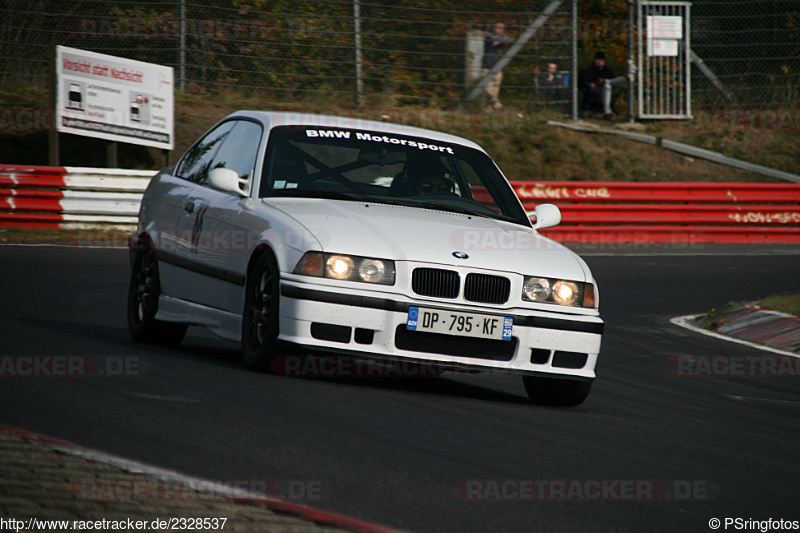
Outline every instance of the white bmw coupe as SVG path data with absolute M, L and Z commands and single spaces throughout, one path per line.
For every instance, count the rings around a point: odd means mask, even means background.
M 138 229 L 130 240 L 132 273 L 129 291 L 128 324 L 135 341 L 167 344 L 181 342 L 188 325 L 198 325 L 241 344 L 247 367 L 268 372 L 286 346 L 315 353 L 324 352 L 482 372 L 521 374 L 529 397 L 539 404 L 572 406 L 587 398 L 593 381 L 604 325 L 598 313 L 598 288 L 586 263 L 570 250 L 540 235 L 537 230 L 560 223 L 558 207 L 544 203 L 528 214 L 491 158 L 475 143 L 456 136 L 400 125 L 330 116 L 295 113 L 241 111 L 228 116 L 206 133 L 172 166 L 161 171 L 150 181 L 141 205 Z

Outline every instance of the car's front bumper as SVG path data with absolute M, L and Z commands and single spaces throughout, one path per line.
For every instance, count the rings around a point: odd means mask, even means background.
M 439 364 L 525 374 L 544 374 L 581 379 L 593 379 L 604 325 L 599 316 L 547 312 L 520 308 L 498 309 L 482 306 L 451 305 L 446 302 L 419 301 L 400 295 L 390 295 L 366 291 L 348 292 L 337 291 L 334 287 L 286 280 L 281 280 L 280 339 L 294 344 L 338 352 L 385 358 L 435 362 Z M 410 306 L 514 317 L 512 341 L 482 339 L 408 331 L 406 326 Z

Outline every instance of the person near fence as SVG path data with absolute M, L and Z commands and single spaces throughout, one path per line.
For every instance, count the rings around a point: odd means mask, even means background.
M 484 40 L 484 51 L 482 61 L 481 77 L 485 77 L 504 55 L 504 46 L 515 42 L 504 33 L 504 23 L 497 22 L 493 25 L 493 29 L 486 33 Z M 485 91 L 488 98 L 488 107 L 494 110 L 498 110 L 502 109 L 502 105 L 499 99 L 499 95 L 503 74 L 501 69 L 492 78 L 486 87 Z
M 564 85 L 563 76 L 557 71 L 557 64 L 552 62 L 547 63 L 545 72 L 541 73 L 539 77 L 539 86 L 544 88 L 551 87 L 559 87 Z
M 536 85 L 542 96 L 548 101 L 559 102 L 569 99 L 568 87 L 569 83 L 569 75 L 563 72 L 558 71 L 557 63 L 553 62 L 548 62 L 545 67 L 545 72 L 540 72 L 537 66 L 535 70 L 537 74 Z
M 602 105 L 602 110 L 605 118 L 609 120 L 613 120 L 615 116 L 611 107 L 612 98 L 617 96 L 627 84 L 627 79 L 623 76 L 615 76 L 613 72 L 609 67 L 605 65 L 605 51 L 597 51 L 590 66 L 580 71 L 579 76 L 578 85 L 583 97 L 585 106 L 588 99 L 593 98 L 599 99 Z

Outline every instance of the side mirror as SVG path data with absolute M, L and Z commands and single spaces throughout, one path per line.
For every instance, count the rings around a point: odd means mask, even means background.
M 561 221 L 561 213 L 558 207 L 552 204 L 540 204 L 531 212 L 525 213 L 529 216 L 535 216 L 536 218 L 533 228 L 537 230 L 553 227 L 558 225 Z
M 244 197 L 247 194 L 241 190 L 239 177 L 237 172 L 231 169 L 225 168 L 216 168 L 210 171 L 208 178 L 209 185 L 215 189 L 223 192 L 234 193 Z

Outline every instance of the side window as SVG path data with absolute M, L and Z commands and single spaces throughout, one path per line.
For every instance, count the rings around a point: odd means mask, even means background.
M 251 177 L 255 166 L 257 153 L 262 135 L 262 129 L 260 125 L 249 121 L 241 120 L 235 122 L 235 126 L 228 135 L 214 157 L 211 168 L 228 168 L 236 171 L 240 179 L 247 180 Z
M 235 121 L 228 121 L 215 128 L 204 137 L 187 152 L 183 157 L 176 173 L 177 176 L 199 184 L 205 184 L 214 157 L 221 146 L 235 125 Z

